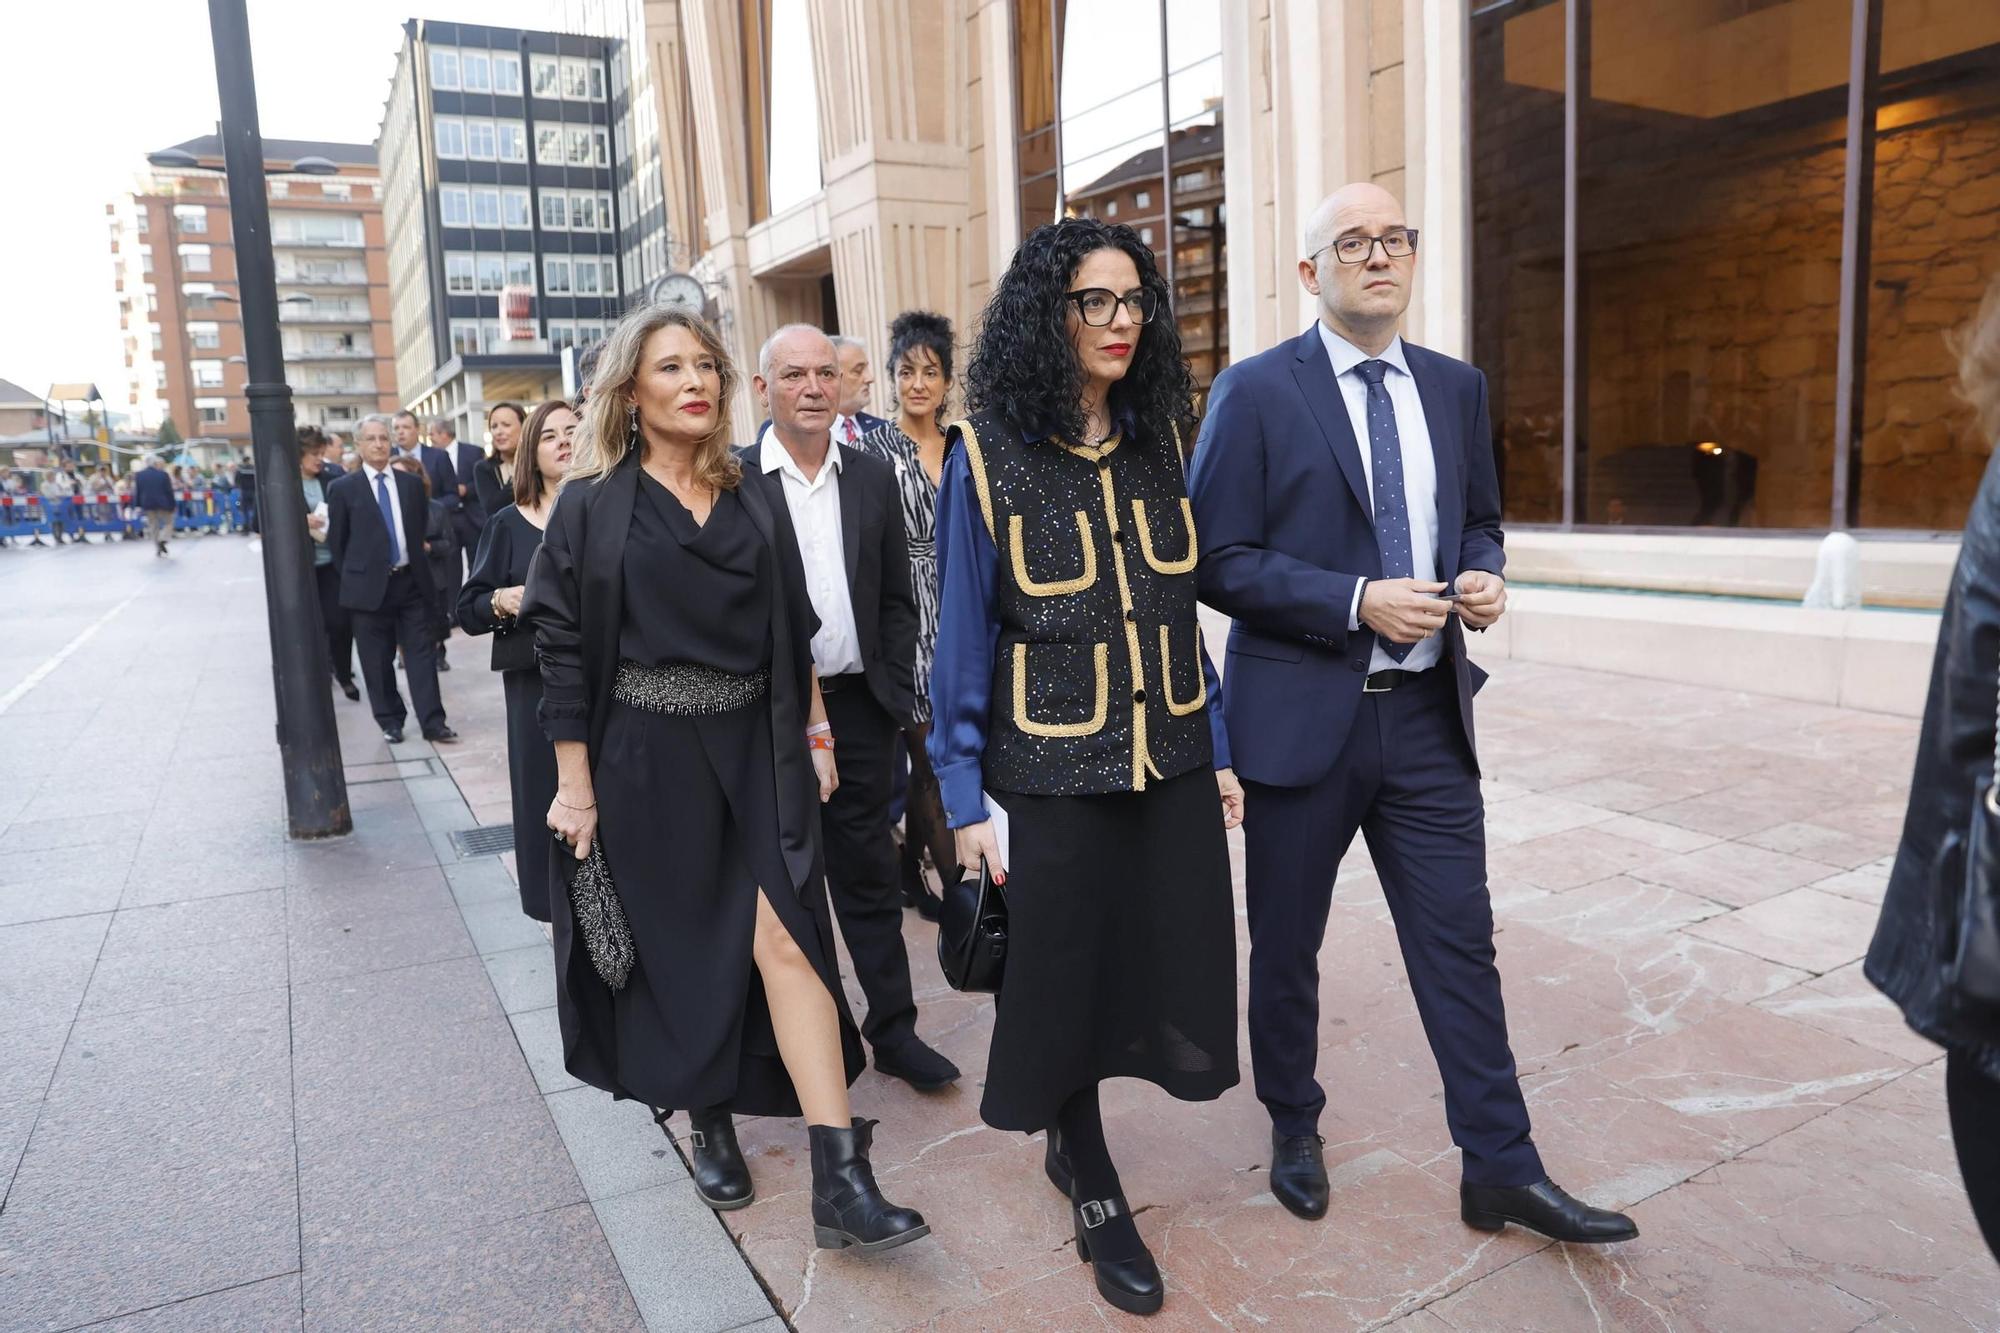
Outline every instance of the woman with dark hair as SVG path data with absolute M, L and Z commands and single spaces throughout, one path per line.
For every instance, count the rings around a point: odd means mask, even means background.
M 500 402 L 489 408 L 486 420 L 492 450 L 473 467 L 473 486 L 480 511 L 490 518 L 514 500 L 514 474 L 516 454 L 520 441 L 528 437 L 523 428 L 524 409 L 512 402 Z
M 1972 504 L 1943 612 L 1904 828 L 1864 970 L 1867 977 L 1901 1008 L 1910 1027 L 1946 1048 L 1945 1091 L 1954 1143 L 1974 1217 L 1991 1252 L 2000 1257 L 2000 1082 L 2000 1011 L 1981 997 L 1976 968 L 1954 969 L 1964 907 L 1969 896 L 2000 897 L 2000 883 L 1993 882 L 1991 832 L 2000 822 L 2000 791 L 1996 791 L 1996 708 L 2000 708 L 2000 450 L 1994 452 Z M 2000 441 L 2000 280 L 1994 281 L 1971 325 L 1956 338 L 1960 394 L 1972 406 L 1979 438 Z
M 458 623 L 470 635 L 493 634 L 492 669 L 502 674 L 505 701 L 517 879 L 524 912 L 538 921 L 549 922 L 549 845 L 545 817 L 557 788 L 554 751 L 540 729 L 541 677 L 534 653 L 533 636 L 519 619 L 528 571 L 571 459 L 578 416 L 567 402 L 555 400 L 537 406 L 520 437 L 528 446 L 516 456 L 513 502 L 493 511 L 483 529 L 473 569 L 456 604 Z
M 1198 548 L 1177 445 L 1193 389 L 1155 259 L 1129 227 L 1068 218 L 1030 233 L 995 289 L 967 370 L 970 419 L 954 424 L 937 506 L 941 599 L 930 751 L 963 866 L 987 864 L 1003 887 L 1011 928 L 980 1113 L 995 1129 L 1048 1132 L 1044 1170 L 1071 1203 L 1079 1256 L 1092 1264 L 1099 1294 L 1123 1311 L 1152 1314 L 1164 1300 L 1160 1272 L 1137 1229 L 1105 1141 L 1097 1085 L 1111 1077 L 1144 1078 L 1183 1100 L 1212 1100 L 1237 1082 L 1235 926 L 1225 830 L 1241 822 L 1242 792 L 1229 766 L 1217 681 L 1200 638 L 1194 572 Z M 1008 846 L 1001 847 L 984 793 L 1007 815 Z
M 554 744 L 558 781 L 545 821 L 567 853 L 553 856 L 550 889 L 565 1063 L 571 1075 L 620 1096 L 690 1112 L 695 1189 L 718 1211 L 750 1203 L 754 1187 L 734 1136 L 731 1113 L 806 1117 L 812 1173 L 811 1211 L 817 1245 L 876 1253 L 929 1234 L 922 1216 L 884 1199 L 868 1161 L 874 1122 L 851 1117 L 847 1087 L 863 1068 L 862 1047 L 839 981 L 819 837 L 819 807 L 838 785 L 832 736 L 809 648 L 817 626 L 790 511 L 743 481 L 729 426 L 737 374 L 712 326 L 678 307 L 652 304 L 629 313 L 611 333 L 596 370 L 571 466 L 530 569 L 521 617 L 533 626 L 543 679 L 542 726 Z M 585 916 L 580 941 L 567 887 L 598 841 L 628 932 L 597 930 L 603 914 Z M 633 962 L 622 978 L 608 979 L 590 962 L 591 947 L 627 938 Z
M 944 821 L 941 797 L 925 749 L 930 730 L 929 683 L 937 634 L 939 600 L 935 532 L 937 492 L 946 453 L 944 414 L 953 376 L 953 330 L 947 318 L 924 310 L 900 314 L 890 325 L 890 365 L 896 381 L 897 418 L 863 435 L 859 445 L 894 468 L 901 496 L 918 620 L 915 666 L 915 726 L 908 732 L 906 749 L 911 770 L 905 806 L 905 836 L 901 850 L 905 901 L 927 919 L 937 919 L 938 903 L 924 879 L 922 860 L 926 851 L 943 884 L 955 882 L 960 874 L 953 835 Z

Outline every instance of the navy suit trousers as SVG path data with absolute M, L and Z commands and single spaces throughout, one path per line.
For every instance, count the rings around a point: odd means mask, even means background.
M 1248 1022 L 1257 1094 L 1283 1135 L 1313 1134 L 1327 1097 L 1315 1076 L 1319 1037 L 1319 955 L 1338 866 L 1358 830 L 1365 837 L 1392 916 L 1418 1011 L 1442 1077 L 1449 1130 L 1463 1157 L 1462 1174 L 1469 1183 L 1501 1186 L 1531 1183 L 1544 1178 L 1507 1037 L 1486 875 L 1482 794 L 1448 660 L 1397 690 L 1363 695 L 1343 752 L 1327 776 L 1312 786 L 1283 788 L 1246 781 L 1247 901 L 1251 948 Z

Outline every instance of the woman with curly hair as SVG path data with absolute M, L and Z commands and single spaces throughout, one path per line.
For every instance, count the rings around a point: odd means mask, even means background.
M 737 374 L 712 326 L 680 308 L 656 304 L 629 312 L 611 334 L 598 364 L 571 463 L 529 571 L 519 618 L 533 627 L 543 686 L 541 721 L 555 751 L 557 782 L 545 821 L 557 840 L 550 886 L 565 1066 L 574 1077 L 617 1095 L 690 1112 L 696 1191 L 716 1210 L 746 1206 L 754 1191 L 728 1113 L 805 1117 L 812 1170 L 811 1211 L 817 1245 L 876 1253 L 928 1234 L 922 1215 L 885 1200 L 869 1166 L 873 1121 L 851 1118 L 847 1088 L 863 1067 L 860 1040 L 840 988 L 819 838 L 819 808 L 839 783 L 830 730 L 809 647 L 817 626 L 791 516 L 760 487 L 743 485 L 727 413 Z M 579 864 L 606 869 L 627 929 L 612 928 L 608 910 L 573 911 L 570 893 Z
M 967 373 L 970 418 L 953 425 L 937 508 L 942 611 L 933 674 L 931 755 L 963 866 L 987 864 L 1004 888 L 1011 930 L 980 1113 L 993 1128 L 1047 1133 L 1045 1172 L 1071 1204 L 1079 1257 L 1092 1264 L 1099 1294 L 1123 1311 L 1152 1314 L 1163 1302 L 1161 1274 L 1138 1232 L 1105 1141 L 1097 1086 L 1113 1076 L 1146 1079 L 1182 1100 L 1210 1100 L 1238 1082 L 1233 902 L 1224 830 L 1240 822 L 1242 791 L 1230 770 L 1216 678 L 1200 638 L 1194 574 L 1198 548 L 1177 445 L 1193 389 L 1156 261 L 1129 227 L 1068 218 L 1036 229 L 1022 244 L 988 304 Z M 1000 846 L 985 792 L 1007 815 L 1008 847 Z
M 887 462 L 895 472 L 901 497 L 918 623 L 914 677 L 916 724 L 908 734 L 909 780 L 905 805 L 905 836 L 901 851 L 904 900 L 928 920 L 938 918 L 938 902 L 923 879 L 922 854 L 927 852 L 943 883 L 953 883 L 959 875 L 954 838 L 944 821 L 941 797 L 925 751 L 931 717 L 929 683 L 937 636 L 939 596 L 935 532 L 937 495 L 945 458 L 944 412 L 951 386 L 954 350 L 952 325 L 943 315 L 915 310 L 900 314 L 890 325 L 890 367 L 896 383 L 897 419 L 874 428 L 861 438 L 860 447 Z

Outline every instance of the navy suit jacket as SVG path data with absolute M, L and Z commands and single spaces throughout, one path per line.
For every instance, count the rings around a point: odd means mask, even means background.
M 1377 637 L 1372 630 L 1347 628 L 1357 579 L 1382 577 L 1362 452 L 1322 339 L 1311 327 L 1302 335 L 1227 368 L 1214 382 L 1190 472 L 1189 486 L 1202 551 L 1197 573 L 1202 601 L 1233 618 L 1224 674 L 1224 710 L 1235 767 L 1241 777 L 1273 786 L 1309 786 L 1329 773 L 1350 732 Z M 1450 583 L 1466 569 L 1502 573 L 1504 561 L 1499 494 L 1483 373 L 1466 363 L 1405 342 L 1404 349 L 1421 400 L 1437 466 L 1438 580 Z M 1453 615 L 1445 627 L 1445 656 L 1437 669 L 1454 671 L 1467 745 L 1474 744 L 1472 697 L 1486 677 L 1466 656 L 1462 623 Z
M 429 444 L 421 444 L 419 456 L 420 461 L 431 482 L 431 498 L 443 504 L 447 510 L 455 513 L 460 507 L 461 501 L 457 491 L 458 477 L 454 467 L 452 453 Z
M 339 575 L 339 602 L 343 608 L 367 612 L 380 611 L 385 600 L 391 570 L 387 528 L 364 467 L 335 480 L 327 489 L 328 521 L 327 546 Z M 435 595 L 426 553 L 427 504 L 420 479 L 392 468 L 390 475 L 395 486 L 404 530 L 399 541 L 426 605 Z
M 177 506 L 171 476 L 163 469 L 148 466 L 137 471 L 133 477 L 134 506 L 143 511 L 174 510 Z
M 487 514 L 475 482 L 475 469 L 485 456 L 484 450 L 474 444 L 460 440 L 455 446 L 451 459 L 455 472 L 456 485 L 466 486 L 466 492 L 457 505 L 447 506 L 462 509 L 465 521 L 475 529 L 483 526 Z M 452 494 L 457 495 L 455 487 Z

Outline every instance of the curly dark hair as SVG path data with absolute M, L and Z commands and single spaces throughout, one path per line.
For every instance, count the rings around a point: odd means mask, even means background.
M 1067 218 L 1035 228 L 1022 242 L 984 310 L 966 374 L 968 406 L 975 411 L 992 411 L 1029 433 L 1057 433 L 1078 441 L 1086 430 L 1081 404 L 1085 376 L 1068 334 L 1066 292 L 1084 258 L 1100 249 L 1118 249 L 1132 259 L 1143 287 L 1157 296 L 1158 312 L 1144 327 L 1128 373 L 1113 386 L 1108 405 L 1113 414 L 1131 410 L 1147 439 L 1166 440 L 1177 426 L 1192 419 L 1193 378 L 1184 359 L 1169 288 L 1150 250 L 1131 227 L 1087 218 Z
M 921 310 L 910 310 L 897 315 L 889 327 L 890 342 L 888 367 L 892 376 L 910 352 L 926 349 L 935 358 L 942 378 L 948 386 L 953 378 L 954 332 L 949 319 L 938 313 Z M 940 401 L 938 411 L 941 416 L 945 409 L 944 401 Z

